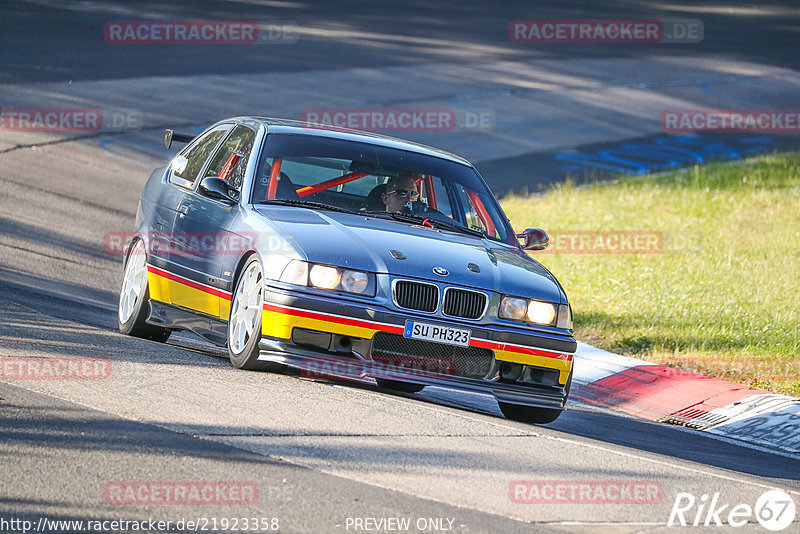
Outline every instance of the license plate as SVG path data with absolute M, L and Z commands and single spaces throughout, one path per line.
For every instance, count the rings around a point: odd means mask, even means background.
M 468 347 L 470 342 L 471 331 L 466 329 L 461 329 L 418 322 L 408 320 L 405 324 L 404 337 L 408 338 L 435 342 L 444 344 Z

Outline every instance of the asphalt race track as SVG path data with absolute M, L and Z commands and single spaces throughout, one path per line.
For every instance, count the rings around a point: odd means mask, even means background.
M 0 131 L 0 357 L 88 357 L 109 359 L 104 380 L 0 380 L 0 532 L 23 532 L 4 521 L 149 519 L 206 521 L 207 530 L 233 531 L 226 518 L 277 518 L 278 532 L 399 531 L 387 518 L 408 518 L 408 532 L 664 532 L 679 494 L 692 494 L 700 504 L 685 512 L 686 521 L 704 523 L 712 498 L 729 510 L 742 503 L 753 507 L 765 490 L 782 489 L 800 503 L 800 470 L 796 457 L 726 442 L 694 431 L 652 423 L 575 403 L 552 425 L 536 426 L 504 420 L 493 399 L 431 388 L 414 395 L 384 393 L 371 383 L 338 383 L 235 370 L 223 352 L 189 335 L 174 335 L 166 345 L 123 336 L 116 331 L 116 302 L 121 279 L 121 258 L 106 247 L 108 233 L 131 231 L 141 187 L 152 170 L 176 154 L 161 145 L 163 127 L 191 133 L 222 117 L 247 114 L 300 118 L 305 110 L 328 108 L 448 108 L 462 121 L 454 130 L 395 133 L 459 153 L 472 160 L 496 192 L 538 187 L 571 172 L 605 170 L 568 159 L 573 168 L 562 167 L 556 154 L 591 154 L 661 139 L 658 117 L 664 108 L 797 109 L 799 8 L 793 3 L 660 3 L 614 0 L 601 6 L 580 0 L 550 4 L 458 2 L 429 6 L 426 2 L 338 3 L 287 0 L 200 2 L 67 2 L 41 1 L 0 3 L 0 108 L 89 108 L 103 110 L 103 128 L 90 132 Z M 694 19 L 704 23 L 704 41 L 692 44 L 604 45 L 511 43 L 507 32 L 511 19 Z M 103 24 L 122 19 L 173 20 L 251 20 L 292 29 L 290 39 L 251 45 L 123 45 L 104 42 Z M 188 481 L 239 484 L 258 489 L 254 500 L 172 505 L 155 502 L 120 505 L 109 494 L 115 484 L 134 482 L 174 484 Z M 579 502 L 569 497 L 532 503 L 517 481 L 583 483 L 606 489 L 623 481 L 656 490 L 652 498 Z M 738 156 L 800 146 L 793 135 L 722 134 L 707 138 Z M 713 531 L 766 532 L 753 516 L 743 528 L 711 527 Z M 800 531 L 798 518 L 785 532 Z

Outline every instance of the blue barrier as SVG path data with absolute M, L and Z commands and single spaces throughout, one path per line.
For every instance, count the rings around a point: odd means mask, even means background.
M 765 136 L 746 136 L 724 141 L 712 140 L 697 134 L 692 136 L 658 138 L 649 143 L 626 143 L 617 148 L 602 149 L 592 153 L 560 153 L 553 156 L 556 160 L 567 163 L 558 169 L 565 172 L 587 169 L 595 169 L 624 174 L 638 175 L 691 164 L 700 164 L 712 159 L 737 159 L 746 155 L 764 152 L 771 148 L 772 138 Z

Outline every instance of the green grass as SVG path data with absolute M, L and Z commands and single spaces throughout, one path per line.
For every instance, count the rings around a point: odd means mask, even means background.
M 663 252 L 652 254 L 531 254 L 553 272 L 563 284 L 574 310 L 576 338 L 594 345 L 642 359 L 777 392 L 800 396 L 800 199 L 800 154 L 761 157 L 732 164 L 712 164 L 662 176 L 636 177 L 578 187 L 568 183 L 554 187 L 542 195 L 506 197 L 501 202 L 516 231 L 537 225 L 550 232 L 585 230 L 647 230 L 661 232 L 664 238 Z

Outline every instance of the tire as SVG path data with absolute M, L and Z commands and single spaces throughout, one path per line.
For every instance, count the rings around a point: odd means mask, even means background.
M 545 424 L 553 422 L 560 416 L 563 410 L 531 407 L 527 406 L 498 402 L 501 412 L 509 419 L 528 423 L 539 424 Z M 567 379 L 565 390 L 567 399 L 570 393 L 574 369 L 574 364 Z
M 385 389 L 408 393 L 416 393 L 423 390 L 425 386 L 420 384 L 386 379 L 376 379 L 378 386 Z
M 242 269 L 236 283 L 234 292 L 232 296 L 231 311 L 228 322 L 227 335 L 227 343 L 229 358 L 232 364 L 238 368 L 248 370 L 259 370 L 268 368 L 267 364 L 258 361 L 261 332 L 263 301 L 263 271 L 257 256 L 252 256 Z
M 149 298 L 149 288 L 147 274 L 147 261 L 145 247 L 141 240 L 137 240 L 132 246 L 125 263 L 123 279 L 118 306 L 118 323 L 119 331 L 123 334 L 160 342 L 164 342 L 171 336 L 171 330 L 145 323 L 150 311 Z
M 539 408 L 528 406 L 499 402 L 499 406 L 501 411 L 506 418 L 517 421 L 536 424 L 546 424 L 555 421 L 563 411 L 557 409 Z

